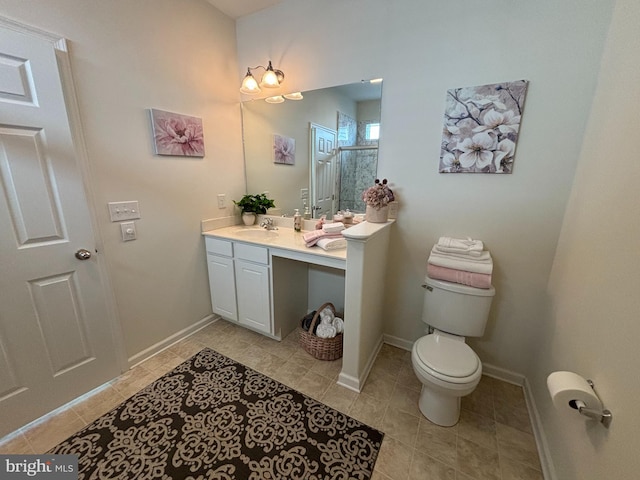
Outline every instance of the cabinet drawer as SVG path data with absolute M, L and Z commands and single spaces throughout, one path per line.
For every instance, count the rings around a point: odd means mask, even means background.
M 268 254 L 268 250 L 267 248 L 251 245 L 240 243 L 235 243 L 235 258 L 246 260 L 257 263 L 264 264 L 269 264 Z
M 232 242 L 215 238 L 207 237 L 205 239 L 206 245 L 206 249 L 207 253 L 211 253 L 231 257 L 233 256 L 233 246 Z

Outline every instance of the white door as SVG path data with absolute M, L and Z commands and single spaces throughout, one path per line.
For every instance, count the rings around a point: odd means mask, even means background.
M 117 376 L 120 372 L 113 331 L 113 317 L 109 312 L 106 291 L 101 279 L 90 215 L 73 141 L 54 44 L 49 39 L 11 28 L 0 20 L 0 437 Z M 81 260 L 74 255 L 82 249 L 89 258 Z
M 311 151 L 311 168 L 312 176 L 311 183 L 313 192 L 312 197 L 314 212 L 314 218 L 318 218 L 322 215 L 326 214 L 329 219 L 335 212 L 334 208 L 336 188 L 337 156 L 336 141 L 337 135 L 336 131 L 311 122 L 310 127 Z

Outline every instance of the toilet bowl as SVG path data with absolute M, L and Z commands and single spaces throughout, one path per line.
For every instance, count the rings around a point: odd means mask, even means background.
M 465 343 L 463 338 L 436 331 L 435 333 L 422 337 L 415 342 L 412 349 L 412 363 L 415 374 L 423 385 L 419 402 L 419 408 L 423 415 L 433 423 L 443 426 L 451 426 L 456 424 L 459 418 L 461 398 L 473 392 L 480 380 L 482 372 L 482 364 L 473 350 Z
M 465 341 L 466 336 L 479 337 L 483 335 L 495 289 L 481 289 L 433 279 L 426 276 L 425 281 L 425 295 L 422 321 L 428 325 L 430 333 L 420 338 L 412 346 L 412 363 L 414 372 L 422 384 L 419 405 L 420 411 L 429 421 L 442 426 L 452 426 L 458 422 L 460 411 L 461 397 L 471 394 L 479 383 L 482 373 L 482 365 L 480 359 Z

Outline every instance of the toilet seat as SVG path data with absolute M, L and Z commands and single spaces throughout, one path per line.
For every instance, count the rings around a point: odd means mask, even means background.
M 462 384 L 473 382 L 481 371 L 481 362 L 473 350 L 463 341 L 454 340 L 441 335 L 431 334 L 417 340 L 415 346 L 415 358 L 418 363 L 418 367 L 431 376 L 447 383 Z

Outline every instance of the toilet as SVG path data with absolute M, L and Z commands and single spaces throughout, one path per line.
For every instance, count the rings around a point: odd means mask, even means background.
M 426 276 L 422 321 L 432 328 L 432 332 L 420 338 L 412 345 L 412 363 L 414 371 L 422 384 L 419 405 L 420 411 L 429 421 L 442 426 L 453 426 L 459 421 L 461 397 L 471 394 L 479 383 L 482 372 L 482 365 L 478 356 L 465 342 L 465 337 L 481 337 L 484 332 L 490 308 L 495 292 L 495 288 L 482 289 L 435 279 Z

